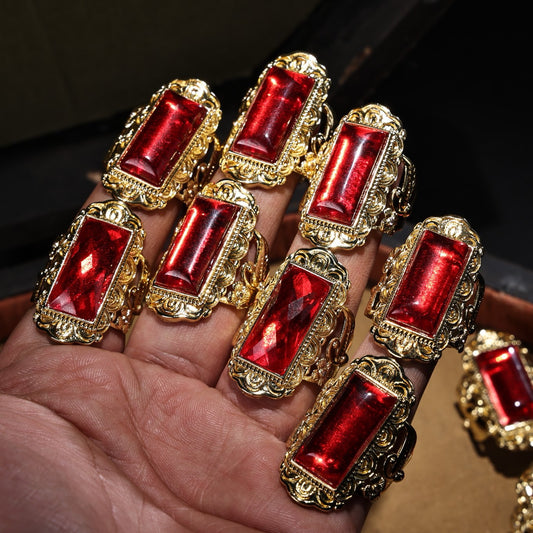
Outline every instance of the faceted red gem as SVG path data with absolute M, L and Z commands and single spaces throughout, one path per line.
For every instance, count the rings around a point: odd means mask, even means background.
M 386 145 L 389 133 L 383 130 L 347 122 L 342 126 L 308 210 L 310 216 L 349 226 L 353 223 L 363 203 L 366 191 L 378 167 L 382 153 Z
M 366 378 L 357 372 L 353 373 L 329 406 L 317 424 L 298 449 L 293 458 L 294 462 L 334 489 L 339 486 L 362 455 L 391 413 L 396 405 L 397 397 L 373 381 Z
M 331 283 L 318 275 L 296 265 L 289 264 L 282 275 L 243 344 L 239 356 L 273 373 L 283 376 L 296 356 L 298 351 L 320 310 L 331 288 Z
M 199 295 L 212 266 L 217 259 L 225 241 L 225 237 L 241 209 L 238 205 L 198 195 L 189 208 L 181 226 L 171 245 L 168 253 L 155 279 L 155 285 L 169 290 L 194 296 Z
M 432 337 L 436 334 L 443 319 L 470 257 L 470 247 L 464 242 L 446 237 L 425 229 L 411 257 L 399 286 L 386 314 L 386 319 L 409 329 L 415 330 Z
M 275 163 L 282 151 L 315 83 L 314 78 L 275 66 L 270 68 L 259 88 L 255 98 L 247 113 L 244 125 L 232 144 L 231 151 L 270 163 Z
M 88 216 L 83 221 L 48 295 L 47 304 L 49 308 L 91 322 L 96 319 L 119 266 L 127 249 L 132 232 L 125 228 Z
M 500 423 L 504 427 L 526 421 L 533 420 L 533 385 L 520 357 L 519 352 L 515 346 L 510 345 L 505 347 L 477 355 L 475 359 L 484 382 L 490 401 L 496 412 Z
M 163 184 L 168 175 L 202 123 L 207 112 L 205 108 L 198 103 L 177 94 L 170 90 L 166 90 L 157 103 L 155 108 L 147 120 L 141 127 L 121 157 L 119 164 L 120 169 L 154 186 L 159 187 Z

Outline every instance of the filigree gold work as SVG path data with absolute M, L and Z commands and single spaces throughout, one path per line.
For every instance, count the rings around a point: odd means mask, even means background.
M 229 364 L 229 373 L 245 393 L 254 396 L 267 396 L 273 398 L 279 398 L 292 394 L 297 386 L 305 379 L 322 385 L 339 366 L 346 362 L 346 354 L 353 332 L 353 315 L 343 305 L 345 301 L 349 283 L 346 271 L 331 252 L 318 248 L 313 249 L 302 249 L 290 255 L 258 292 L 252 305 L 249 309 L 244 322 L 235 335 L 233 348 Z M 287 267 L 291 263 L 297 265 L 323 277 L 332 283 L 332 287 L 315 320 L 312 324 L 289 367 L 283 376 L 268 371 L 241 357 L 240 352 L 242 346 Z M 333 336 L 340 323 L 342 323 L 341 333 Z
M 382 277 L 379 283 L 373 287 L 365 314 L 374 321 L 371 331 L 377 343 L 383 344 L 393 355 L 401 358 L 431 361 L 438 359 L 446 346 L 452 346 L 461 351 L 467 336 L 474 331 L 477 312 L 483 295 L 484 287 L 483 281 L 479 273 L 483 251 L 478 237 L 465 220 L 455 216 L 429 218 L 416 225 L 404 244 L 394 249 L 384 264 Z M 409 330 L 387 320 L 386 314 L 418 242 L 424 230 L 430 230 L 452 239 L 459 240 L 467 244 L 471 250 L 467 265 L 442 321 L 434 337 L 429 337 L 421 333 Z
M 140 312 L 148 275 L 148 269 L 142 255 L 142 251 L 145 234 L 140 219 L 129 210 L 125 204 L 115 201 L 91 204 L 77 215 L 68 231 L 55 242 L 50 253 L 48 263 L 42 273 L 33 297 L 36 307 L 34 319 L 38 327 L 47 331 L 54 340 L 63 343 L 77 343 L 88 344 L 99 341 L 110 326 L 125 332 L 129 327 L 135 315 Z M 87 216 L 108 222 L 130 230 L 131 236 L 128 247 L 116 272 L 96 318 L 92 323 L 61 312 L 56 311 L 47 306 L 48 295 L 75 239 L 79 228 Z
M 362 108 L 354 109 L 340 121 L 332 137 L 323 144 L 317 154 L 309 153 L 302 168 L 309 181 L 309 186 L 300 206 L 301 216 L 299 228 L 303 236 L 315 244 L 332 248 L 352 248 L 356 246 L 362 246 L 371 230 L 375 229 L 391 234 L 400 227 L 404 217 L 410 214 L 415 182 L 415 167 L 403 154 L 405 132 L 399 119 L 393 115 L 387 107 L 376 104 L 371 104 Z M 346 225 L 309 216 L 309 210 L 318 186 L 323 178 L 325 169 L 344 123 L 355 123 L 387 131 L 389 135 L 386 146 L 375 163 L 374 170 L 360 202 L 361 206 L 350 225 Z
M 215 152 L 219 149 L 215 134 L 221 115 L 220 104 L 217 98 L 210 90 L 207 84 L 200 80 L 192 79 L 190 80 L 175 80 L 161 87 L 151 98 L 149 104 L 134 110 L 127 121 L 122 132 L 108 154 L 102 179 L 104 186 L 118 199 L 150 210 L 164 208 L 169 200 L 176 196 L 188 204 L 193 199 L 209 171 L 206 164 L 198 169 L 198 164 L 207 154 L 212 144 Z M 207 111 L 205 118 L 182 154 L 174 163 L 173 168 L 160 187 L 152 185 L 120 169 L 119 164 L 121 157 L 156 107 L 160 98 L 166 90 L 170 90 L 203 106 Z
M 380 358 L 368 355 L 353 362 L 336 378 L 329 380 L 319 394 L 313 406 L 288 440 L 286 456 L 280 468 L 281 478 L 292 498 L 299 503 L 328 511 L 340 508 L 356 494 L 369 499 L 375 499 L 394 481 L 399 481 L 404 478 L 403 469 L 411 455 L 416 439 L 416 434 L 408 422 L 415 399 L 413 386 L 397 362 L 389 358 Z M 356 462 L 349 473 L 337 488 L 333 488 L 311 474 L 293 461 L 294 455 L 326 412 L 329 406 L 341 391 L 353 372 L 357 372 L 367 379 L 374 381 L 397 397 L 397 402 L 391 414 L 367 448 Z
M 255 87 L 250 90 L 242 101 L 238 118 L 234 123 L 225 145 L 222 150 L 222 156 L 220 162 L 220 168 L 226 173 L 245 184 L 269 187 L 283 184 L 289 174 L 296 170 L 300 161 L 308 152 L 312 134 L 320 127 L 323 114 L 327 123 L 329 115 L 324 109 L 326 99 L 330 84 L 325 68 L 319 64 L 314 56 L 304 53 L 296 53 L 286 56 L 281 56 L 267 65 L 261 74 Z M 262 82 L 272 66 L 280 67 L 312 77 L 316 82 L 295 125 L 277 161 L 273 163 L 268 163 L 230 151 L 232 144 L 245 123 L 247 112 L 252 104 Z
M 154 276 L 145 300 L 149 307 L 159 314 L 161 318 L 171 320 L 186 320 L 195 321 L 210 315 L 214 306 L 220 302 L 232 304 L 238 307 L 246 307 L 266 274 L 267 254 L 266 243 L 262 237 L 255 229 L 258 211 L 257 205 L 252 195 L 243 189 L 241 185 L 232 180 L 225 179 L 215 183 L 208 183 L 198 195 L 236 204 L 241 207 L 236 219 L 229 231 L 218 256 L 211 268 L 206 280 L 197 296 L 188 295 L 157 286 Z M 242 262 L 248 252 L 251 240 L 256 242 L 256 263 Z M 175 236 L 180 231 L 183 221 L 175 229 Z M 160 266 L 165 261 L 168 250 L 161 259 Z M 236 283 L 239 268 L 242 275 Z

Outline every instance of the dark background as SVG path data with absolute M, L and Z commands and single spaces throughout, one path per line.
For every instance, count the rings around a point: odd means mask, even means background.
M 418 188 L 414 211 L 404 233 L 426 216 L 456 214 L 466 217 L 480 235 L 486 250 L 483 273 L 489 286 L 533 302 L 533 254 L 530 235 L 531 208 L 533 201 L 530 160 L 533 116 L 529 96 L 532 81 L 530 23 L 524 4 L 499 7 L 495 3 L 409 0 L 225 2 L 135 1 L 53 2 L 24 0 L 4 6 L 0 23 L 1 129 L 2 208 L 0 212 L 0 299 L 31 290 L 52 242 L 68 225 L 98 177 L 106 153 L 133 107 L 144 104 L 153 92 L 173 78 L 199 77 L 207 81 L 222 102 L 223 117 L 218 136 L 223 140 L 237 114 L 239 101 L 267 62 L 278 55 L 299 50 L 311 52 L 326 66 L 333 81 L 329 101 L 337 120 L 352 108 L 371 102 L 383 103 L 401 118 L 407 131 L 406 153 L 417 166 Z M 392 245 L 402 241 L 403 233 L 384 240 Z M 290 209 L 296 209 L 300 188 Z

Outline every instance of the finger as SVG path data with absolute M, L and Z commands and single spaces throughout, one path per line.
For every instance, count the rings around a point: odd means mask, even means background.
M 243 313 L 229 306 L 220 304 L 216 306 L 210 316 L 197 322 L 164 322 L 151 310 L 145 309 L 138 318 L 124 352 L 133 358 L 157 363 L 176 372 L 199 379 L 209 384 L 215 384 L 226 363 L 233 335 L 243 318 Z M 256 228 L 269 244 L 273 243 L 297 182 L 296 177 L 292 175 L 283 186 L 279 186 L 270 190 L 254 189 L 252 193 L 259 208 Z M 212 181 L 218 181 L 225 176 L 219 170 Z
M 288 398 L 281 399 L 259 398 L 252 398 L 245 395 L 227 372 L 223 372 L 217 385 L 218 389 L 244 412 L 255 419 L 262 425 L 271 431 L 282 440 L 284 441 L 306 411 L 312 404 L 318 392 L 318 386 L 305 382 L 298 386 L 295 393 Z M 355 315 L 368 282 L 369 276 L 379 247 L 380 235 L 376 232 L 372 232 L 369 237 L 365 246 L 349 251 L 340 251 L 336 253 L 337 258 L 346 269 L 351 283 L 347 297 L 346 305 Z M 290 253 L 305 247 L 309 248 L 310 243 L 298 235 L 291 244 Z

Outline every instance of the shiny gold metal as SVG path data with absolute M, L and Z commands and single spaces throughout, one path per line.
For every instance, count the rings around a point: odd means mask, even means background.
M 533 530 L 533 467 L 531 467 L 522 474 L 516 485 L 517 504 L 513 512 L 511 521 L 512 527 L 511 529 L 512 533 L 531 533 Z
M 249 90 L 242 102 L 239 116 L 235 122 L 222 151 L 220 167 L 223 171 L 246 185 L 256 186 L 271 187 L 283 184 L 289 174 L 298 170 L 299 163 L 309 150 L 310 143 L 318 141 L 328 134 L 328 130 L 332 123 L 332 115 L 325 103 L 330 84 L 325 68 L 319 64 L 313 55 L 301 52 L 279 57 L 268 64 L 261 74 L 255 87 Z M 261 83 L 271 67 L 278 67 L 306 75 L 313 78 L 315 82 L 314 86 L 277 160 L 272 163 L 266 162 L 232 151 L 232 144 L 246 122 L 247 118 L 247 113 L 254 101 Z
M 300 206 L 301 218 L 299 226 L 301 234 L 315 244 L 331 248 L 351 248 L 364 245 L 369 232 L 374 229 L 390 234 L 400 228 L 404 220 L 411 212 L 415 186 L 415 167 L 403 153 L 405 134 L 401 121 L 384 106 L 377 104 L 371 104 L 353 110 L 341 119 L 332 137 L 322 144 L 318 153 L 310 152 L 302 166 L 303 171 L 309 181 L 309 186 Z M 344 124 L 356 124 L 382 130 L 388 133 L 387 143 L 376 159 L 367 182 L 359 200 L 351 224 L 347 225 L 330 220 L 320 219 L 309 214 L 309 210 L 319 185 L 324 177 L 324 172 L 331 159 L 332 153 Z
M 405 375 L 401 366 L 393 358 L 383 358 L 367 355 L 360 359 L 352 361 L 339 376 L 328 381 L 319 394 L 313 406 L 288 440 L 286 454 L 280 468 L 280 476 L 291 498 L 300 504 L 317 508 L 324 511 L 329 511 L 341 508 L 353 496 L 358 495 L 371 500 L 375 499 L 394 481 L 401 481 L 404 477 L 403 469 L 411 457 L 416 441 L 416 432 L 408 422 L 415 400 L 413 385 Z M 388 394 L 396 397 L 396 402 L 388 417 L 382 424 L 357 458 L 355 449 L 354 456 L 349 458 L 352 466 L 338 486 L 334 487 L 314 475 L 295 460 L 296 455 L 301 446 L 317 431 L 321 431 L 320 425 L 343 392 L 349 379 L 355 372 L 379 388 L 386 390 Z
M 377 285 L 373 287 L 365 314 L 374 321 L 371 331 L 376 342 L 385 346 L 391 354 L 399 358 L 414 359 L 426 362 L 437 360 L 447 346 L 455 347 L 458 351 L 462 351 L 466 338 L 475 330 L 475 320 L 484 292 L 484 282 L 479 272 L 483 250 L 477 235 L 465 220 L 458 216 L 431 217 L 416 225 L 404 244 L 392 250 L 384 265 L 382 278 Z M 442 236 L 465 243 L 470 249 L 468 260 L 454 293 L 448 303 L 435 335 L 431 336 L 414 328 L 410 329 L 388 319 L 387 314 L 390 305 L 399 287 L 420 238 L 426 229 Z
M 267 242 L 255 228 L 258 212 L 258 207 L 253 196 L 238 183 L 230 179 L 224 179 L 215 183 L 208 183 L 197 196 L 234 204 L 240 208 L 237 216 L 227 231 L 224 242 L 221 246 L 197 295 L 186 294 L 160 286 L 157 282 L 157 270 L 152 278 L 146 298 L 146 304 L 164 320 L 185 320 L 194 321 L 207 317 L 218 303 L 225 303 L 241 308 L 247 307 L 267 273 L 268 257 Z M 245 261 L 251 241 L 255 244 L 255 260 Z M 172 242 L 180 235 L 185 219 L 182 219 L 176 228 Z M 170 247 L 162 257 L 158 271 L 164 263 L 169 253 Z
M 57 240 L 52 247 L 48 263 L 42 273 L 33 297 L 36 307 L 34 318 L 36 325 L 47 332 L 53 340 L 63 343 L 72 343 L 89 344 L 100 341 L 110 326 L 125 333 L 130 326 L 135 316 L 140 313 L 149 275 L 149 270 L 142 253 L 145 234 L 140 219 L 130 211 L 124 203 L 115 200 L 91 204 L 77 215 L 68 231 Z M 120 263 L 114 274 L 113 279 L 99 307 L 98 314 L 94 320 L 88 321 L 69 314 L 52 309 L 47 302 L 49 293 L 67 258 L 70 250 L 77 236 L 78 229 L 87 218 L 94 218 L 126 229 L 131 232 L 129 243 Z
M 525 346 L 511 334 L 485 329 L 481 329 L 466 346 L 462 356 L 463 374 L 458 389 L 458 407 L 464 418 L 464 425 L 470 432 L 474 440 L 481 445 L 488 439 L 492 439 L 498 447 L 510 450 L 525 450 L 533 448 L 533 419 L 520 422 L 504 427 L 500 422 L 476 362 L 476 357 L 480 354 L 501 348 L 512 346 L 519 352 L 519 356 L 531 383 L 533 383 L 533 359 Z M 508 390 L 511 395 L 513 390 Z
M 292 394 L 303 380 L 314 382 L 321 385 L 330 377 L 336 369 L 347 361 L 347 353 L 353 334 L 354 320 L 353 313 L 343 305 L 346 298 L 349 282 L 346 270 L 328 250 L 316 248 L 314 249 L 301 249 L 289 256 L 276 271 L 260 288 L 253 303 L 249 309 L 244 322 L 234 336 L 234 346 L 229 363 L 229 373 L 245 394 L 258 397 L 280 398 Z M 328 293 L 317 314 L 304 336 L 286 371 L 282 374 L 271 371 L 243 357 L 241 350 L 249 334 L 263 312 L 268 312 L 268 306 L 279 282 L 285 271 L 291 265 L 295 265 L 327 280 L 331 285 Z M 295 310 L 302 303 L 294 302 Z
M 133 110 L 122 132 L 108 154 L 102 179 L 103 184 L 116 199 L 150 210 L 164 208 L 169 200 L 175 197 L 189 204 L 196 194 L 207 181 L 216 165 L 220 149 L 219 143 L 215 135 L 221 116 L 220 103 L 205 82 L 197 79 L 175 80 L 161 87 L 151 98 L 148 104 Z M 206 109 L 206 114 L 197 130 L 179 157 L 174 160 L 172 169 L 159 187 L 151 184 L 121 169 L 120 161 L 123 154 L 155 110 L 159 100 L 167 90 L 197 103 Z M 201 162 L 212 148 L 211 163 Z

